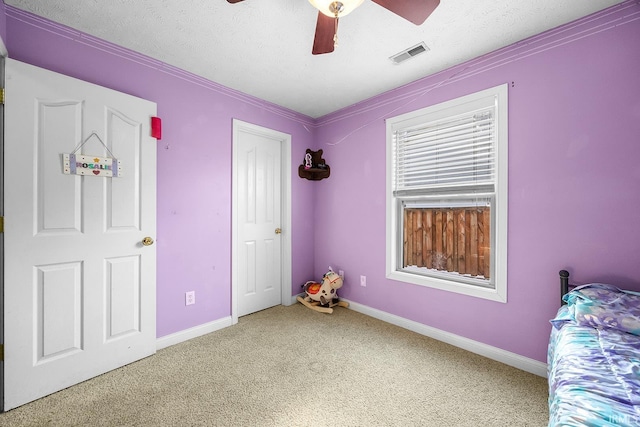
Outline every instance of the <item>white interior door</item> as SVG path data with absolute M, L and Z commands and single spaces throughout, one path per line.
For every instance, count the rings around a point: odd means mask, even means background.
M 156 140 L 150 137 L 150 117 L 157 113 L 154 103 L 15 61 L 7 59 L 6 72 L 4 187 L 5 220 L 4 336 L 4 411 L 155 353 L 156 344 L 155 319 L 155 247 L 142 245 L 143 237 L 155 238 L 156 184 Z M 117 158 L 122 166 L 120 177 L 64 175 L 62 154 L 72 152 L 85 141 L 78 153 L 91 156 Z M 87 139 L 93 131 L 98 135 Z
M 238 235 L 234 238 L 234 283 L 238 317 L 281 304 L 283 291 L 283 233 L 289 232 L 285 228 L 282 209 L 282 146 L 288 135 L 257 126 L 235 121 L 234 126 L 234 195 L 236 199 L 234 210 L 235 229 Z

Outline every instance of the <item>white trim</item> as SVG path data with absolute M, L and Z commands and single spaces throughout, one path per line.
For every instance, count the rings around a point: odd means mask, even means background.
M 4 43 L 3 39 L 0 36 L 0 57 L 4 57 L 5 59 L 8 55 L 8 52 Z
M 543 377 L 547 377 L 547 364 L 536 360 L 532 359 L 495 347 L 435 328 L 342 298 L 340 299 L 349 303 L 349 309 L 437 340 L 525 371 Z M 228 316 L 218 320 L 177 332 L 157 339 L 157 350 L 165 348 L 226 328 L 234 324 L 232 317 Z M 290 305 L 296 303 L 296 297 L 303 294 L 299 294 L 291 297 Z
M 379 310 L 357 303 L 342 299 L 343 300 L 349 302 L 349 308 L 355 311 L 397 326 L 457 347 L 505 364 L 542 377 L 547 377 L 547 364 L 536 360 L 532 359 L 498 348 L 435 328 Z
M 296 303 L 298 303 L 297 298 L 299 296 L 304 298 L 307 295 L 303 292 L 292 296 L 291 299 L 291 304 L 289 304 L 287 305 L 292 305 Z
M 504 84 L 398 116 L 386 119 L 386 278 L 390 279 L 505 303 L 507 302 L 507 242 L 508 196 L 508 85 Z M 496 109 L 496 162 L 495 220 L 491 223 L 495 230 L 496 253 L 493 261 L 494 265 L 495 288 L 484 288 L 480 286 L 456 282 L 436 277 L 431 277 L 396 270 L 396 259 L 399 253 L 396 224 L 398 213 L 396 199 L 393 195 L 393 147 L 392 140 L 394 131 L 425 121 L 424 116 L 429 115 L 431 120 L 440 118 L 469 109 L 473 106 L 485 104 L 489 100 L 495 103 Z
M 44 30 L 89 48 L 100 51 L 119 60 L 125 60 L 158 72 L 172 76 L 203 88 L 240 101 L 257 108 L 262 111 L 271 113 L 303 125 L 307 127 L 317 127 L 314 119 L 306 115 L 231 88 L 207 79 L 203 77 L 177 67 L 107 41 L 78 30 L 73 29 L 42 18 L 31 13 L 6 4 L 7 17 L 16 19 L 29 26 Z
M 237 119 L 233 119 L 232 152 L 232 250 L 231 255 L 232 259 L 231 294 L 231 316 L 233 325 L 238 322 L 237 282 L 239 268 L 236 255 L 238 248 L 238 230 L 235 216 L 238 206 L 237 181 L 238 162 L 237 144 L 239 131 L 244 131 L 279 139 L 281 143 L 281 216 L 282 223 L 281 244 L 281 267 L 282 281 L 281 304 L 287 306 L 293 304 L 296 300 L 291 298 L 292 282 L 292 244 L 291 233 L 292 229 L 291 206 L 291 135 L 242 121 Z
M 232 326 L 232 320 L 230 316 L 228 316 L 217 320 L 203 324 L 165 336 L 158 338 L 156 342 L 156 349 L 158 350 L 172 346 L 189 340 L 227 327 Z
M 291 300 L 292 286 L 292 212 L 291 204 L 292 192 L 292 179 L 291 168 L 292 162 L 291 158 L 292 144 L 292 136 L 287 134 L 282 134 L 284 137 L 281 144 L 282 166 L 281 184 L 282 190 L 281 201 L 282 205 L 281 210 L 283 227 L 282 238 L 282 257 L 281 261 L 282 271 L 282 305 L 289 306 L 296 302 Z

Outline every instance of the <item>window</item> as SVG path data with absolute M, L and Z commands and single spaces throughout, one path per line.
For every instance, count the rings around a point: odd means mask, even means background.
M 451 291 L 506 303 L 507 205 L 507 85 L 502 85 L 396 117 L 387 119 L 387 278 Z

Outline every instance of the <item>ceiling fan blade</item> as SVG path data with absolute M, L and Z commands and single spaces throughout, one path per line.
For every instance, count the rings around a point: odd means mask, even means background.
M 332 18 L 325 15 L 320 12 L 318 12 L 317 24 L 312 52 L 313 55 L 324 54 L 333 52 L 335 47 L 334 38 L 337 28 L 336 18 Z
M 227 2 L 233 4 L 238 3 L 244 0 L 227 0 Z
M 405 19 L 417 25 L 421 25 L 426 20 L 439 4 L 441 0 L 372 0 L 372 1 Z

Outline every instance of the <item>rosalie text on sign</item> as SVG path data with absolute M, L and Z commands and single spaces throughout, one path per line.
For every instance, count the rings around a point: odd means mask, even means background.
M 121 162 L 114 158 L 104 158 L 95 156 L 71 154 L 63 154 L 63 171 L 65 174 L 80 175 L 89 175 L 107 177 L 118 177 L 122 176 L 122 166 Z

